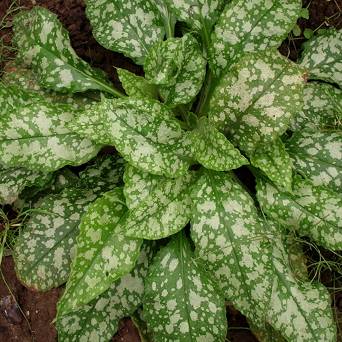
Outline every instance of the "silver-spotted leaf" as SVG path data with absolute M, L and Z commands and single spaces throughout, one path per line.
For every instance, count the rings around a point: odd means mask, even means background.
M 224 4 L 224 0 L 181 0 L 183 1 L 166 0 L 171 9 L 180 20 L 185 22 L 189 24 L 192 29 L 196 30 L 200 30 L 204 31 L 206 35 L 209 35 L 212 27 L 216 22 L 221 12 L 222 8 Z
M 125 234 L 128 236 L 150 240 L 157 240 L 174 234 L 182 229 L 190 220 L 192 204 L 190 196 L 191 186 L 195 183 L 197 176 L 191 172 L 177 178 L 173 179 L 160 176 L 158 178 L 142 172 L 129 172 L 135 177 L 132 179 L 128 179 L 128 174 L 125 175 L 125 193 L 132 208 L 125 223 Z
M 138 64 L 143 64 L 145 57 L 152 46 L 157 42 L 163 40 L 165 33 L 161 15 L 153 0 L 128 0 L 124 1 L 118 0 L 87 0 L 86 14 L 92 26 L 95 39 L 104 47 L 111 50 L 122 53 L 126 56 L 131 58 Z
M 219 19 L 212 36 L 212 44 L 209 53 L 211 66 L 216 76 L 239 59 L 245 53 L 264 51 L 270 48 L 279 46 L 289 33 L 299 17 L 302 5 L 301 0 L 289 0 L 285 1 L 271 0 L 267 1 L 263 0 L 248 1 L 242 0 L 234 0 L 226 5 Z
M 196 39 L 191 34 L 187 34 L 180 38 L 170 38 L 163 42 L 156 44 L 150 51 L 146 59 L 144 67 L 146 77 L 151 83 L 160 85 L 159 90 L 162 97 L 167 105 L 174 106 L 181 104 L 186 104 L 193 100 L 200 90 L 205 76 L 206 68 L 206 61 L 202 54 L 202 51 Z
M 249 154 L 253 154 L 258 145 L 271 143 L 279 136 L 285 132 L 293 115 L 300 111 L 303 104 L 302 99 L 304 83 L 304 71 L 299 67 L 275 51 L 245 55 L 228 74 L 223 75 L 211 98 L 209 106 L 209 119 L 218 126 L 221 130 L 225 129 L 230 134 L 232 142 Z
M 305 43 L 301 61 L 301 65 L 307 69 L 309 74 L 309 79 L 323 80 L 331 83 L 335 83 L 342 87 L 342 31 L 332 28 L 325 30 L 320 30 L 318 35 L 315 36 Z
M 162 248 L 151 264 L 145 283 L 145 292 L 143 301 L 144 313 L 148 328 L 152 331 L 154 340 L 160 342 L 169 342 L 173 341 L 182 342 L 195 341 L 216 342 L 225 341 L 227 328 L 225 312 L 224 298 L 216 288 L 215 284 L 204 271 L 201 264 L 196 261 L 191 250 L 191 247 L 184 234 L 180 233 L 166 246 Z
M 149 83 L 144 77 L 138 76 L 125 69 L 117 68 L 118 76 L 127 95 L 132 97 L 141 98 L 145 98 L 158 99 L 158 90 L 156 86 Z
M 281 188 L 291 192 L 292 178 L 292 161 L 281 139 L 277 138 L 272 144 L 268 144 L 260 146 L 251 157 L 251 164 L 256 167 L 263 171 L 264 174 L 275 184 Z
M 103 192 L 108 191 L 113 189 L 117 186 L 122 183 L 122 177 L 124 172 L 125 164 L 124 160 L 120 157 L 116 155 L 104 155 L 96 158 L 94 164 L 90 165 L 84 170 L 79 173 L 79 177 L 82 183 L 82 185 L 96 192 Z
M 335 325 L 333 321 L 328 293 L 323 286 L 297 280 L 289 264 L 289 257 L 282 240 L 279 236 L 279 232 L 259 218 L 254 202 L 245 190 L 228 174 L 207 171 L 202 176 L 193 192 L 194 212 L 191 231 L 196 250 L 195 255 L 207 266 L 207 271 L 215 277 L 227 299 L 253 322 L 253 326 L 262 329 L 270 325 L 289 341 L 334 341 Z
M 31 216 L 17 240 L 14 249 L 14 258 L 17 275 L 21 282 L 30 288 L 45 291 L 61 285 L 68 279 L 71 262 L 75 254 L 75 250 L 76 238 L 79 232 L 79 226 L 82 214 L 87 210 L 88 205 L 97 198 L 92 191 L 73 188 L 68 188 L 58 194 L 49 195 L 42 199 L 31 215 Z
M 324 83 L 310 82 L 305 85 L 303 94 L 304 104 L 302 111 L 297 112 L 295 116 L 293 117 L 290 128 L 294 131 L 305 129 L 310 129 L 314 130 L 319 129 L 341 127 L 342 123 L 342 91 L 334 86 Z
M 181 151 L 177 143 L 183 137 L 183 132 L 179 124 L 168 107 L 154 100 L 148 99 L 128 98 L 111 100 L 105 99 L 99 104 L 77 117 L 72 126 L 73 130 L 94 140 L 105 144 L 114 145 L 123 157 L 131 164 L 143 170 L 154 174 L 165 175 L 169 177 L 174 177 L 185 173 L 188 168 L 189 164 L 184 157 L 180 155 Z
M 119 279 L 112 284 L 109 289 L 88 304 L 83 306 L 78 310 L 63 316 L 57 315 L 57 330 L 60 341 L 69 342 L 91 341 L 104 342 L 109 341 L 118 329 L 119 320 L 132 314 L 142 302 L 142 298 L 144 291 L 144 281 L 153 252 L 150 244 L 143 244 L 142 249 L 134 269 L 128 274 Z
M 31 11 L 21 11 L 14 19 L 14 42 L 18 48 L 17 59 L 20 63 L 32 67 L 39 82 L 42 87 L 61 92 L 82 92 L 91 89 L 105 91 L 117 95 L 116 91 L 112 88 L 106 79 L 103 72 L 93 69 L 85 62 L 78 57 L 72 47 L 67 32 L 60 23 L 56 15 L 44 8 L 40 7 L 34 7 Z
M 24 167 L 28 169 L 47 172 L 56 170 L 66 165 L 79 165 L 86 162 L 97 154 L 101 146 L 72 132 L 66 127 L 67 123 L 74 119 L 74 109 L 68 105 L 57 105 L 42 101 L 37 101 L 19 105 L 14 109 L 3 116 L 0 122 L 0 162 L 8 167 Z
M 38 186 L 43 185 L 49 181 L 53 174 L 32 171 L 24 168 L 4 168 L 0 166 L 0 204 L 11 204 L 18 199 L 18 197 L 25 187 Z
M 280 191 L 271 184 L 263 180 L 259 179 L 257 185 L 257 197 L 262 208 L 266 215 L 278 222 L 288 229 L 295 229 L 301 236 L 307 236 L 311 238 L 320 245 L 329 249 L 336 250 L 342 249 L 342 198 L 340 194 L 332 191 L 325 187 L 321 186 L 313 186 L 310 181 L 304 180 L 298 177 L 294 177 L 292 193 L 284 192 Z
M 71 272 L 62 298 L 59 303 L 59 314 L 64 315 L 75 310 L 94 299 L 109 288 L 113 282 L 131 271 L 134 266 L 139 255 L 142 240 L 125 237 L 124 224 L 127 212 L 124 202 L 124 198 L 121 187 L 104 194 L 91 205 L 83 217 L 79 228 L 80 232 L 77 238 L 77 253 L 72 265 Z
M 287 149 L 292 159 L 297 172 L 303 175 L 311 181 L 315 185 L 320 185 L 329 187 L 338 193 L 341 193 L 342 189 L 342 132 L 338 131 L 297 131 L 287 143 Z
M 219 171 L 228 171 L 248 164 L 248 160 L 240 154 L 239 150 L 234 147 L 224 135 L 220 132 L 204 118 L 201 119 L 197 128 L 191 132 L 191 140 L 196 160 L 208 169 Z

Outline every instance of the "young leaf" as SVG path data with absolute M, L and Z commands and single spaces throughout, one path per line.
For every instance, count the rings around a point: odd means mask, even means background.
M 297 230 L 300 235 L 311 237 L 315 242 L 328 249 L 337 250 L 342 249 L 342 224 L 341 220 L 342 214 L 341 210 L 342 206 L 342 199 L 339 193 L 336 193 L 324 187 L 320 186 L 315 187 L 308 181 L 298 177 L 294 177 L 292 193 L 282 192 L 278 190 L 271 184 L 259 179 L 257 185 L 257 196 L 260 204 L 264 212 L 271 218 L 286 227 Z
M 301 61 L 301 65 L 308 70 L 310 79 L 314 79 L 323 80 L 332 83 L 336 83 L 342 88 L 342 62 L 341 58 L 342 48 L 342 31 L 331 28 L 326 30 L 321 30 L 320 33 L 304 44 L 304 49 Z
M 342 189 L 342 132 L 317 131 L 300 131 L 295 133 L 287 143 L 287 149 L 293 161 L 297 172 L 303 175 L 310 180 L 316 186 L 320 185 L 329 187 L 338 193 L 341 193 Z
M 7 167 L 24 167 L 36 171 L 42 171 L 47 172 L 56 170 L 66 165 L 79 165 L 86 162 L 97 154 L 101 146 L 94 143 L 89 139 L 83 138 L 66 128 L 67 123 L 72 120 L 74 115 L 73 110 L 69 105 L 56 105 L 43 101 L 39 101 L 20 105 L 15 109 L 3 116 L 0 122 L 0 162 Z
M 148 327 L 152 330 L 155 341 L 166 342 L 177 341 L 181 342 L 196 341 L 225 341 L 227 328 L 224 299 L 210 278 L 204 271 L 201 265 L 194 259 L 191 247 L 184 234 L 180 233 L 166 246 L 155 257 L 145 280 L 145 293 L 143 301 L 144 314 Z
M 316 130 L 317 129 L 338 127 L 342 125 L 342 91 L 335 87 L 325 83 L 310 82 L 305 85 L 303 94 L 304 104 L 302 111 L 298 111 L 293 118 L 290 126 L 293 131 L 308 129 Z
M 129 194 L 128 202 L 133 204 L 133 208 L 129 213 L 124 229 L 127 236 L 152 240 L 160 239 L 174 234 L 183 228 L 189 221 L 191 214 L 191 204 L 190 191 L 192 186 L 196 180 L 196 174 L 190 172 L 182 176 L 175 179 L 171 179 L 163 177 L 155 177 L 142 172 L 138 173 L 132 180 L 128 180 L 126 174 L 125 181 L 125 195 Z
M 152 257 L 153 251 L 150 244 L 144 243 L 135 268 L 128 274 L 119 279 L 112 284 L 108 290 L 88 304 L 81 307 L 78 311 L 72 312 L 64 316 L 57 315 L 57 328 L 59 340 L 66 342 L 92 341 L 105 342 L 109 341 L 116 332 L 118 328 L 119 320 L 132 314 L 141 303 L 144 290 L 144 283 L 143 281 L 146 276 L 149 264 Z
M 333 341 L 335 329 L 328 294 L 324 287 L 309 283 L 295 280 L 288 262 L 289 258 L 286 249 L 284 253 L 282 239 L 279 242 L 278 233 L 264 223 L 258 216 L 253 200 L 229 174 L 211 172 L 207 171 L 202 176 L 193 192 L 194 206 L 194 215 L 192 221 L 192 236 L 196 247 L 195 256 L 202 260 L 208 270 L 217 280 L 227 299 L 233 302 L 234 306 L 249 318 L 257 328 L 265 328 L 268 324 L 280 332 L 287 341 Z M 324 326 L 320 323 L 324 320 Z
M 286 150 L 284 145 L 280 138 L 277 138 L 273 144 L 267 144 L 259 147 L 251 158 L 251 164 L 256 167 L 262 170 L 269 179 L 281 188 L 291 192 L 292 178 L 292 162 L 290 156 Z
M 86 14 L 92 26 L 95 39 L 104 47 L 111 50 L 122 53 L 126 56 L 131 58 L 138 64 L 143 64 L 145 57 L 152 46 L 157 42 L 163 40 L 165 33 L 162 19 L 157 7 L 153 1 L 149 0 L 128 0 L 124 1 L 118 0 L 105 0 L 100 3 L 96 0 L 87 0 Z
M 31 11 L 21 11 L 14 19 L 14 42 L 18 49 L 17 58 L 18 62 L 31 67 L 37 76 L 39 82 L 42 87 L 61 92 L 82 92 L 91 89 L 105 91 L 114 95 L 118 95 L 116 91 L 112 88 L 102 72 L 92 69 L 89 64 L 80 59 L 72 48 L 70 42 L 67 31 L 63 28 L 56 15 L 44 8 L 40 7 L 34 7 Z
M 226 171 L 238 168 L 248 164 L 248 160 L 240 154 L 239 150 L 234 147 L 226 138 L 223 134 L 219 132 L 216 128 L 209 123 L 207 119 L 203 117 L 200 120 L 198 127 L 191 132 L 191 139 L 194 150 L 194 155 L 198 162 L 208 169 L 212 169 L 218 171 Z
M 166 0 L 166 1 L 176 16 L 178 18 L 182 21 L 186 22 L 192 29 L 197 30 L 204 30 L 206 35 L 209 35 L 211 31 L 211 27 L 215 24 L 219 16 L 221 11 L 224 4 L 224 0 L 186 0 L 182 1 Z
M 186 104 L 193 100 L 200 90 L 205 76 L 206 68 L 206 61 L 202 54 L 201 49 L 196 39 L 190 34 L 186 34 L 181 38 L 170 38 L 163 42 L 156 44 L 150 51 L 146 59 L 144 67 L 146 78 L 152 83 L 161 85 L 159 88 L 161 95 L 167 105 L 175 106 L 181 104 Z
M 124 160 L 118 156 L 109 155 L 105 155 L 97 158 L 94 164 L 89 166 L 83 171 L 79 172 L 79 177 L 81 181 L 83 186 L 96 192 L 103 192 L 111 190 L 122 183 L 122 177 L 124 172 L 125 166 Z
M 124 203 L 124 198 L 122 193 L 122 189 L 118 188 L 106 193 L 92 204 L 82 218 L 79 235 L 77 239 L 77 254 L 72 266 L 70 275 L 62 298 L 59 303 L 59 314 L 64 315 L 79 308 L 83 305 L 88 303 L 102 293 L 108 289 L 113 282 L 131 271 L 134 266 L 139 255 L 142 240 L 129 238 L 125 236 L 124 225 L 127 211 Z
M 259 144 L 270 144 L 279 136 L 285 132 L 293 115 L 301 110 L 304 81 L 304 71 L 299 67 L 274 51 L 268 51 L 263 53 L 250 54 L 241 59 L 228 74 L 222 77 L 211 98 L 209 106 L 209 119 L 221 129 L 226 129 L 230 134 L 232 142 L 251 155 Z
M 179 151 L 177 143 L 181 138 L 183 133 L 179 124 L 173 115 L 169 108 L 156 101 L 148 99 L 137 99 L 128 97 L 123 99 L 111 100 L 106 99 L 86 112 L 80 115 L 73 123 L 72 128 L 81 135 L 85 135 L 94 140 L 105 144 L 114 145 L 123 157 L 130 163 L 138 168 L 154 174 L 165 175 L 169 177 L 175 177 L 185 173 L 189 165 L 183 156 L 178 155 Z
M 82 214 L 87 210 L 87 206 L 97 198 L 92 191 L 73 188 L 68 188 L 59 194 L 49 195 L 42 199 L 39 206 L 34 210 L 25 228 L 18 238 L 14 248 L 14 258 L 17 275 L 21 282 L 28 287 L 42 291 L 46 291 L 54 287 L 58 287 L 68 279 L 71 260 L 74 258 L 76 237 L 78 233 L 78 228 Z
M 23 191 L 25 187 L 30 187 L 36 185 L 43 185 L 49 181 L 53 174 L 48 174 L 40 172 L 31 171 L 24 168 L 4 168 L 0 166 L 0 204 L 12 204 L 18 198 L 19 194 Z
M 225 69 L 240 59 L 243 54 L 247 52 L 255 52 L 264 51 L 270 48 L 279 46 L 294 26 L 301 13 L 302 0 L 292 0 L 282 1 L 272 0 L 268 1 L 262 0 L 258 0 L 251 2 L 243 0 L 234 0 L 227 4 L 219 19 L 212 36 L 212 45 L 209 53 L 211 66 L 214 73 L 217 76 Z
M 127 95 L 138 98 L 145 98 L 158 99 L 158 90 L 156 86 L 149 83 L 144 77 L 138 76 L 125 69 L 117 68 L 118 76 Z

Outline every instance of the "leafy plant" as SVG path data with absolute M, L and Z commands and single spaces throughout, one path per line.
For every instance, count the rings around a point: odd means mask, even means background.
M 310 281 L 297 235 L 307 237 L 319 245 L 335 251 L 342 249 L 342 226 L 341 169 L 342 137 L 340 129 L 342 101 L 341 84 L 341 32 L 330 29 L 307 41 L 300 63 L 295 63 L 280 55 L 277 48 L 304 13 L 299 0 L 280 1 L 142 0 L 88 0 L 86 11 L 96 39 L 107 48 L 124 54 L 144 67 L 145 77 L 137 76 L 127 70 L 117 69 L 125 93 L 114 88 L 103 72 L 96 70 L 78 57 L 72 48 L 67 33 L 55 15 L 40 6 L 21 13 L 14 18 L 14 41 L 18 47 L 17 64 L 8 68 L 0 86 L 1 115 L 0 126 L 1 203 L 35 207 L 14 246 L 14 257 L 18 276 L 25 285 L 38 290 L 46 290 L 66 283 L 65 291 L 58 305 L 56 322 L 60 341 L 107 341 L 116 332 L 120 318 L 131 315 L 142 329 L 141 336 L 154 341 L 224 341 L 227 333 L 225 305 L 227 300 L 247 317 L 254 332 L 261 341 L 335 341 L 336 329 L 328 291 L 318 282 Z M 248 169 L 258 186 L 249 188 L 237 177 L 239 168 Z M 114 146 L 118 153 L 96 154 L 106 145 Z

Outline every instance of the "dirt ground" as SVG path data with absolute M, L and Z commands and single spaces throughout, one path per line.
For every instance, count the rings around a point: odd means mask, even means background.
M 42 294 L 30 290 L 21 285 L 15 275 L 12 258 L 9 256 L 4 258 L 1 268 L 5 281 L 0 278 L 0 341 L 41 342 L 52 342 L 57 340 L 56 332 L 52 323 L 56 313 L 55 306 L 63 289 L 55 289 Z M 91 29 L 84 12 L 84 2 L 80 0 L 20 0 L 19 5 L 29 8 L 35 5 L 40 5 L 48 8 L 57 14 L 70 33 L 72 45 L 79 56 L 94 66 L 104 69 L 118 88 L 120 87 L 114 67 L 126 68 L 138 74 L 142 74 L 141 68 L 135 65 L 131 61 L 120 54 L 109 51 L 99 45 L 91 35 Z M 302 29 L 307 28 L 315 29 L 319 27 L 334 26 L 342 29 L 342 0 L 303 0 L 304 6 L 309 6 L 310 20 L 300 19 L 299 24 Z M 228 307 L 227 315 L 230 329 L 228 336 L 229 340 L 235 342 L 258 342 L 250 332 L 245 318 L 232 308 Z M 112 341 L 121 342 L 139 342 L 140 338 L 131 320 L 125 319 L 121 324 L 120 329 Z M 297 38 L 293 37 L 284 42 L 280 49 L 283 54 L 289 56 L 292 60 L 296 60 L 300 51 L 300 46 L 303 41 L 303 36 Z M 8 28 L 0 31 L 0 37 L 3 37 L 5 43 L 9 43 L 11 38 L 11 20 L 6 21 Z M 4 16 L 11 0 L 0 0 L 0 19 Z M 342 309 L 342 296 L 337 296 L 335 300 L 335 306 L 338 311 Z

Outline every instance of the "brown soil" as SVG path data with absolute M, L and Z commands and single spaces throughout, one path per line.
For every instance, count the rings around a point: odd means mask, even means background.
M 58 298 L 61 293 L 61 289 L 56 289 L 43 293 L 37 293 L 22 286 L 16 278 L 11 257 L 5 257 L 1 268 L 8 286 L 1 279 L 0 284 L 0 340 L 9 342 L 16 341 L 24 342 L 28 341 L 45 342 L 51 342 L 56 341 L 56 332 L 52 322 L 55 316 L 55 309 Z M 138 74 L 142 74 L 142 69 L 120 54 L 109 51 L 100 46 L 91 35 L 91 29 L 84 12 L 84 4 L 82 0 L 19 0 L 20 5 L 29 8 L 35 5 L 45 6 L 57 14 L 59 18 L 70 33 L 72 45 L 79 56 L 93 65 L 106 71 L 116 86 L 120 87 L 114 67 L 126 68 Z M 309 4 L 310 20 L 300 19 L 299 24 L 302 29 L 307 28 L 315 29 L 319 27 L 334 26 L 342 29 L 342 0 L 303 0 L 304 6 Z M 243 342 L 257 342 L 256 338 L 249 331 L 246 319 L 234 309 L 228 308 L 229 331 L 228 337 L 230 341 Z M 119 342 L 139 342 L 140 338 L 131 320 L 126 319 L 121 322 L 120 329 L 112 341 Z M 300 46 L 303 41 L 302 36 L 297 39 L 289 39 L 284 42 L 280 50 L 284 55 L 288 55 L 292 60 L 296 60 L 300 52 Z M 11 21 L 7 19 L 6 23 L 8 28 L 0 31 L 0 35 L 8 45 L 11 38 Z M 0 0 L 0 20 L 4 15 L 11 0 Z M 342 300 L 340 296 L 337 301 L 336 306 L 341 309 Z M 6 55 L 12 55 L 5 50 Z M 8 292 L 10 287 L 12 293 Z

